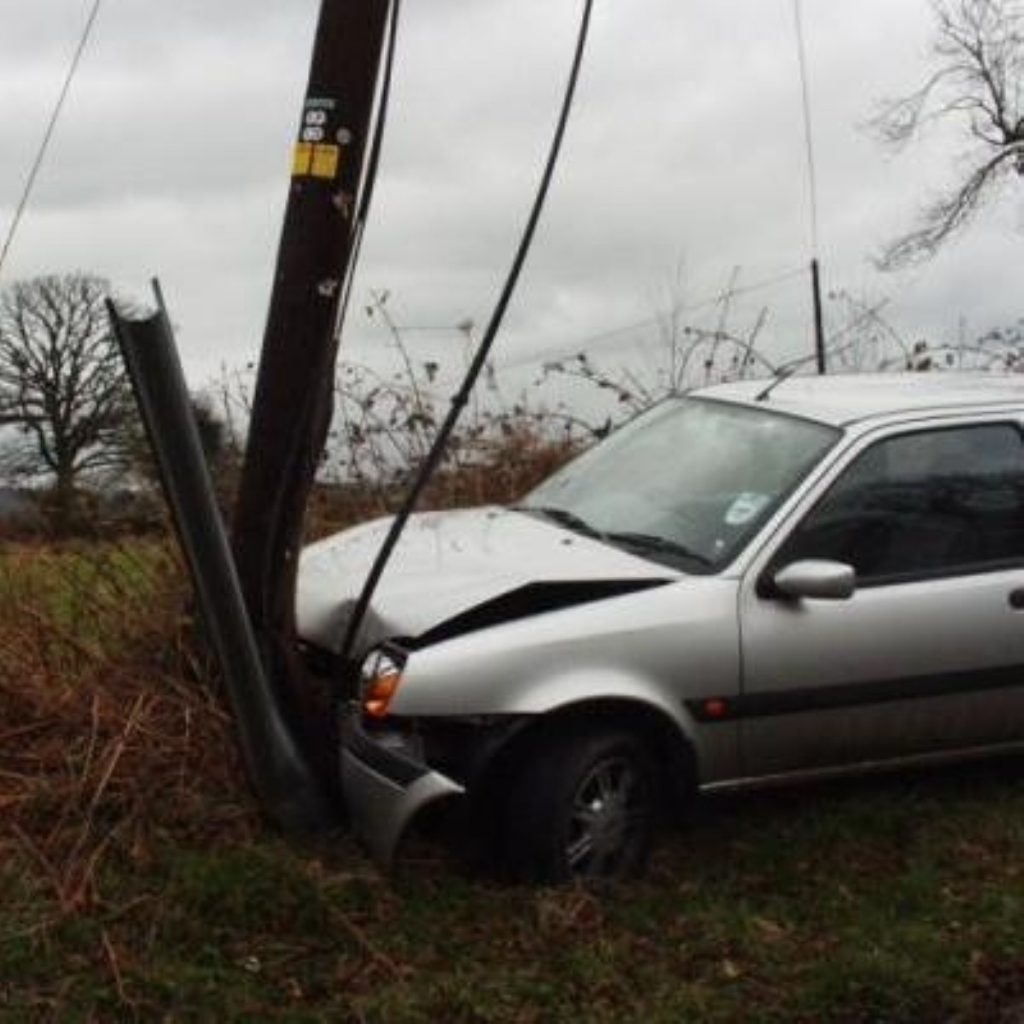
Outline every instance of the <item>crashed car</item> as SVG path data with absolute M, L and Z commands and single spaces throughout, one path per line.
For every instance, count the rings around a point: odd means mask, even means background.
M 702 791 L 1007 749 L 1024 738 L 1024 381 L 1014 376 L 927 373 L 747 381 L 715 386 L 663 402 L 563 467 L 517 505 L 420 514 L 411 520 L 359 634 L 361 691 L 344 716 L 340 757 L 342 787 L 356 831 L 379 859 L 390 860 L 412 818 L 437 801 L 459 801 L 491 843 L 493 852 L 519 877 L 548 880 L 632 875 L 645 866 L 660 815 Z M 365 524 L 308 547 L 301 558 L 298 611 L 301 634 L 312 652 L 338 652 L 354 601 L 389 522 Z

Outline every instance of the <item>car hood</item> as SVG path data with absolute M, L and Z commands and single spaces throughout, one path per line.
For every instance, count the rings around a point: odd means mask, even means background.
M 355 648 L 357 653 L 388 636 L 417 637 L 482 606 L 492 606 L 505 595 L 522 594 L 517 610 L 503 617 L 522 617 L 524 602 L 540 612 L 680 577 L 679 571 L 623 551 L 531 515 L 494 506 L 455 511 L 423 513 L 412 516 L 381 579 Z M 307 547 L 300 557 L 297 594 L 297 617 L 300 636 L 307 642 L 336 653 L 340 649 L 351 611 L 391 522 L 391 517 L 360 525 Z M 497 611 L 490 621 L 501 621 Z

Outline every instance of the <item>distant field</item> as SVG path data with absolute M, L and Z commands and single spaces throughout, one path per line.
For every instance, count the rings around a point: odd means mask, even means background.
M 184 591 L 172 558 L 158 545 L 60 551 L 23 549 L 0 554 L 0 1020 L 232 1020 L 432 1022 L 562 1021 L 1009 1022 L 1024 1017 L 1024 762 L 1012 761 L 705 802 L 689 829 L 669 836 L 646 882 L 596 891 L 511 889 L 461 872 L 438 846 L 417 839 L 396 876 L 384 880 L 346 839 L 316 850 L 291 847 L 261 829 L 238 778 L 226 719 L 206 685 L 180 613 Z

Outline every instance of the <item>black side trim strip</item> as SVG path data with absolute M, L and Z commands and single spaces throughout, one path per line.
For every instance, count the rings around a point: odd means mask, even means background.
M 710 723 L 748 718 L 754 718 L 886 703 L 911 699 L 924 699 L 974 691 L 996 690 L 1019 686 L 1024 688 L 1024 665 L 1017 664 L 983 669 L 810 688 L 740 695 L 731 698 L 688 700 L 684 704 L 697 721 Z

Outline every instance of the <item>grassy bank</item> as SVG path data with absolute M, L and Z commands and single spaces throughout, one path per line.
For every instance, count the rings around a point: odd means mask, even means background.
M 511 889 L 461 872 L 440 846 L 417 840 L 394 877 L 383 879 L 346 838 L 319 848 L 292 847 L 262 830 L 239 778 L 226 719 L 190 646 L 180 575 L 166 547 L 155 544 L 62 550 L 24 548 L 0 555 L 0 1019 L 5 1020 L 620 1021 L 987 1022 L 1018 1019 L 1024 1011 L 1024 796 L 1021 762 L 1011 761 L 704 802 L 690 828 L 667 838 L 647 881 L 596 892 Z

